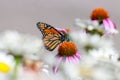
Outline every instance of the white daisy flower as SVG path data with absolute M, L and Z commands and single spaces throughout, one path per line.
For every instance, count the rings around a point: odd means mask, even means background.
M 75 18 L 75 24 L 76 26 L 81 28 L 90 30 L 97 29 L 103 30 L 103 25 L 99 25 L 98 21 L 85 20 L 82 20 L 77 18 L 76 20 Z
M 108 47 L 106 48 L 102 48 L 90 50 L 88 53 L 96 59 L 106 61 L 118 61 L 119 55 L 117 52 L 118 51 L 116 51 L 112 48 Z
M 14 55 L 22 56 L 26 55 L 24 56 L 31 54 L 37 54 L 38 55 L 42 53 L 42 46 L 43 48 L 42 40 L 41 39 L 34 36 L 25 34 L 21 34 L 16 31 L 6 31 L 2 33 L 1 32 L 1 37 L 0 48 L 6 50 L 8 50 L 8 52 Z
M 118 34 L 120 32 L 116 29 L 108 29 L 106 33 L 106 35 L 111 34 Z
M 89 79 L 92 75 L 91 70 L 88 70 L 88 72 L 85 71 L 86 68 L 92 69 L 90 68 L 97 62 L 95 60 L 90 57 L 88 56 L 82 56 L 82 58 L 79 64 L 70 64 L 72 63 L 65 64 L 63 65 L 63 69 L 65 73 L 70 79 L 70 80 L 75 79 L 80 80 L 78 79 L 82 80 L 83 77 L 85 76 L 85 77 L 89 76 Z M 91 58 L 91 60 L 89 59 Z
M 108 21 L 102 21 L 106 23 L 102 24 L 98 24 L 100 23 L 96 20 L 87 20 L 75 19 L 75 25 L 78 27 L 82 28 L 83 30 L 87 30 L 86 29 L 90 31 L 95 30 L 97 30 L 99 32 L 100 30 L 100 35 L 102 31 L 102 36 L 105 32 L 105 35 L 108 34 L 106 35 L 111 34 L 117 34 L 118 32 L 118 31 L 115 27 L 115 26 L 110 20 Z M 109 22 L 111 23 L 108 23 Z
M 41 39 L 34 36 L 28 35 L 23 35 L 23 42 L 22 49 L 23 53 L 26 53 L 23 55 L 28 56 L 33 55 L 40 56 L 41 53 L 42 55 L 43 51 L 43 43 Z
M 51 72 L 50 75 L 50 80 L 69 80 L 66 75 L 63 74 L 63 72 L 59 72 L 55 74 Z
M 7 53 L 0 52 L 0 72 L 3 73 L 7 73 L 11 72 L 14 67 L 15 61 L 14 62 L 14 57 L 10 55 L 5 54 Z
M 3 50 L 5 49 L 5 46 L 1 37 L 0 35 L 0 49 Z
M 94 73 L 93 79 L 96 80 L 115 80 L 116 78 L 116 76 L 114 74 L 115 68 L 116 68 L 113 63 L 109 62 L 101 62 L 97 61 L 99 62 L 95 65 L 94 64 L 94 68 L 93 66 L 94 70 L 93 75 Z M 103 68 L 103 66 L 104 66 L 104 67 Z
M 79 45 L 80 46 L 84 48 L 88 47 L 95 48 L 100 48 L 113 46 L 113 45 L 112 41 L 105 38 L 101 37 L 98 35 L 90 35 L 83 32 L 72 32 L 71 31 L 70 36 L 74 42 L 78 43 Z
M 10 80 L 11 76 L 11 74 L 13 70 L 15 63 L 15 61 L 13 57 L 14 56 L 8 55 L 4 52 L 0 52 L 0 79 L 3 80 Z
M 5 47 L 5 49 L 6 49 L 11 53 L 15 55 L 20 55 L 22 52 L 22 47 L 21 49 L 22 45 L 22 37 L 21 39 L 22 36 L 16 31 L 6 31 L 2 33 L 1 32 L 2 37 L 2 41 Z
M 85 56 L 84 56 L 80 63 L 80 64 L 75 65 L 71 64 L 68 64 L 63 67 L 64 71 L 65 69 L 64 73 L 65 72 L 67 76 L 71 78 L 70 80 L 76 79 L 77 80 L 115 80 L 116 76 L 115 78 L 114 73 L 116 67 L 113 63 L 109 62 L 98 61 L 95 59 L 91 57 Z

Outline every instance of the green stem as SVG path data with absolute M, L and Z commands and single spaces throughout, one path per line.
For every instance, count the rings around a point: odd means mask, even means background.
M 102 24 L 102 20 L 103 20 L 100 16 L 98 20 L 100 25 Z
M 15 62 L 16 60 L 15 65 L 13 75 L 13 80 L 17 80 L 17 71 L 19 64 L 21 61 L 22 57 L 20 56 L 15 56 Z

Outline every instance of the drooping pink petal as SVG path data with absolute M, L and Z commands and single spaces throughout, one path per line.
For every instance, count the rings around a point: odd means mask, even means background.
M 109 30 L 110 28 L 109 24 L 106 18 L 105 20 L 104 18 L 103 22 L 105 29 L 105 30 Z
M 107 31 L 105 34 L 105 36 L 111 34 L 115 34 L 119 32 L 116 30 L 116 25 L 109 19 L 105 19 L 104 18 L 103 23 L 105 27 L 106 32 Z
M 79 64 L 79 60 L 75 55 L 74 58 L 77 64 L 78 62 Z
M 59 65 L 63 59 L 63 57 L 59 57 L 58 61 L 55 67 L 53 67 L 53 72 L 56 73 L 57 73 Z
M 109 19 L 107 19 L 107 21 L 111 29 L 115 29 L 115 26 L 113 22 Z
M 116 25 L 113 21 L 114 28 L 117 29 Z
M 75 60 L 73 56 L 69 57 L 71 58 L 71 62 L 74 63 L 75 63 Z
M 69 58 L 67 56 L 66 58 L 66 63 L 68 63 L 69 62 Z
M 72 63 L 71 58 L 72 57 L 68 57 L 68 61 L 71 63 Z
M 79 59 L 81 58 L 80 54 L 78 53 L 77 52 L 75 56 Z

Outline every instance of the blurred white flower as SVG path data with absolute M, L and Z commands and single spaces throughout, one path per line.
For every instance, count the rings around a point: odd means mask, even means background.
M 57 59 L 54 53 L 53 54 L 51 53 L 45 53 L 43 56 L 43 60 L 47 63 L 52 66 L 56 64 Z
M 108 29 L 106 34 L 108 35 L 109 34 L 118 34 L 120 32 L 116 29 Z
M 1 39 L 3 44 L 4 44 L 5 48 L 6 49 L 11 53 L 17 55 L 21 54 L 22 52 L 21 53 L 22 49 L 21 51 L 22 47 L 21 49 L 22 43 L 22 37 L 21 39 L 22 36 L 16 31 L 6 31 L 0 34 L 2 35 Z
M 59 70 L 59 72 L 55 74 L 51 72 L 50 75 L 51 80 L 69 80 L 66 75 L 65 75 L 61 72 Z
M 8 50 L 8 52 L 14 55 L 24 56 L 32 54 L 37 54 L 38 55 L 42 53 L 42 45 L 43 47 L 42 40 L 41 39 L 34 36 L 25 34 L 21 34 L 16 31 L 6 31 L 2 33 L 1 32 L 1 37 L 0 48 L 3 49 Z
M 2 36 L 0 34 L 0 50 L 4 50 L 5 48 L 5 46 L 2 39 L 1 38 Z
M 25 56 L 33 55 L 31 56 L 36 55 L 38 57 L 40 53 L 41 55 L 43 52 L 43 48 L 41 47 L 45 47 L 43 45 L 43 43 L 41 39 L 31 35 L 23 35 L 23 41 L 22 50 L 24 54 L 25 52 Z
M 87 20 L 75 19 L 75 25 L 78 27 L 82 28 L 84 31 L 86 29 L 92 31 L 90 30 L 94 30 L 103 31 L 101 32 L 106 34 L 104 35 L 109 34 L 117 34 L 118 32 L 119 31 L 115 28 L 109 28 L 109 24 L 107 24 L 108 28 L 107 30 L 104 26 L 104 24 L 98 24 L 100 23 L 96 20 Z M 112 24 L 113 24 L 113 23 L 112 22 Z
M 0 79 L 3 80 L 10 80 L 11 76 L 11 74 L 13 70 L 15 63 L 14 57 L 11 55 L 7 55 L 6 53 L 2 52 L 0 52 Z
M 113 42 L 110 40 L 103 37 L 101 37 L 98 35 L 90 35 L 83 32 L 71 32 L 70 35 L 73 41 L 78 43 L 79 45 L 80 46 L 84 48 L 88 46 L 91 46 L 93 48 L 103 48 L 104 46 L 104 48 L 113 46 Z
M 94 80 L 115 80 L 116 78 L 115 74 L 114 73 L 116 67 L 115 67 L 113 63 L 107 62 L 101 62 L 97 61 L 99 62 L 95 65 L 94 65 L 93 69 L 94 67 L 94 73 L 93 71 L 94 76 Z M 103 66 L 104 66 L 104 67 L 103 68 Z
M 75 80 L 115 80 L 116 76 L 115 78 L 114 72 L 116 67 L 113 63 L 109 62 L 99 61 L 89 56 L 88 58 L 88 56 L 84 56 L 80 63 L 81 64 L 75 64 L 77 65 L 70 64 L 64 65 L 63 69 L 66 70 L 63 72 L 67 73 L 65 74 L 71 78 L 71 80 L 77 79 Z
M 86 78 L 87 76 L 91 76 L 93 74 L 90 72 L 90 75 L 89 72 L 85 72 L 85 73 L 82 71 L 81 70 L 85 70 L 83 69 L 83 66 L 85 69 L 86 67 L 90 67 L 91 68 L 96 62 L 95 60 L 92 59 L 91 60 L 89 60 L 91 57 L 88 57 L 88 56 L 82 56 L 82 58 L 79 64 L 71 64 L 71 63 L 65 64 L 63 65 L 63 69 L 66 75 L 72 80 L 72 79 L 76 79 L 79 80 L 80 79 L 83 80 L 81 79 L 83 76 L 86 75 Z M 88 74 L 89 74 L 89 75 Z M 81 76 L 82 76 L 82 77 Z
M 118 52 L 113 49 L 113 48 L 108 47 L 106 48 L 101 48 L 97 49 L 89 50 L 88 54 L 89 54 L 95 58 L 96 59 L 106 61 L 114 61 L 112 62 L 117 61 L 118 61 L 119 56 Z
M 71 64 L 69 63 L 63 66 L 64 73 L 68 76 L 67 77 L 70 79 L 74 79 L 79 77 L 79 71 L 77 70 L 79 66 L 78 64 Z
M 15 61 L 14 62 L 14 57 L 11 55 L 7 55 L 6 53 L 2 52 L 0 52 L 0 73 L 7 73 L 11 72 L 14 67 Z
M 53 66 L 55 66 L 58 59 L 57 60 L 56 53 L 58 52 L 55 51 L 51 52 L 45 51 L 44 54 L 41 54 L 43 55 L 39 58 L 41 59 L 46 63 L 49 65 L 49 70 L 50 68 L 49 73 L 49 79 L 52 80 L 67 80 L 66 77 L 62 72 L 63 72 L 61 68 L 62 66 L 63 65 L 58 66 L 60 67 L 58 72 L 56 73 L 53 72 Z M 62 64 L 62 63 L 61 62 L 61 64 Z
M 82 20 L 77 18 L 76 20 L 75 18 L 75 24 L 76 26 L 81 28 L 90 30 L 97 29 L 103 30 L 103 25 L 99 25 L 98 21 L 86 20 Z

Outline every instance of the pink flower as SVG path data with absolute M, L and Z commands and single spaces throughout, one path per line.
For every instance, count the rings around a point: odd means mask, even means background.
M 109 33 L 117 33 L 117 29 L 115 24 L 108 18 L 107 19 L 103 19 L 103 22 L 105 30 Z
M 58 67 L 64 58 L 66 59 L 66 63 L 70 62 L 71 63 L 79 63 L 79 60 L 81 57 L 79 53 L 77 51 L 76 45 L 72 42 L 63 42 L 59 47 L 57 57 L 58 55 L 58 60 L 57 65 L 53 68 L 53 72 L 56 73 L 58 71 Z
M 116 25 L 112 22 L 114 21 L 111 21 L 109 17 L 110 17 L 108 12 L 103 8 L 95 8 L 92 12 L 91 16 L 91 20 L 94 22 L 95 21 L 99 21 L 100 24 L 103 24 L 106 31 L 105 35 L 106 34 L 112 34 L 110 33 L 114 34 L 112 33 L 118 33 L 117 28 L 116 30 Z

